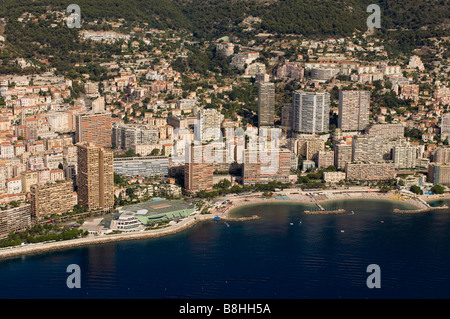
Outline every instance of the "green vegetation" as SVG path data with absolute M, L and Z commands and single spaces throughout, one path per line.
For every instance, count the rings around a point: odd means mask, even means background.
M 418 186 L 416 185 L 414 185 L 410 187 L 410 191 L 414 193 L 415 194 L 420 195 L 424 194 L 423 193 L 422 189 Z
M 278 188 L 283 189 L 292 185 L 289 183 L 284 183 L 272 181 L 266 184 L 245 185 L 240 186 L 236 185 L 232 186 L 225 181 L 227 180 L 223 180 L 213 186 L 214 190 L 210 191 L 202 190 L 197 193 L 197 197 L 201 198 L 210 199 L 223 195 L 232 193 L 236 194 L 255 191 L 256 192 L 274 192 Z
M 86 231 L 75 229 L 67 229 L 56 225 L 50 224 L 43 225 L 36 225 L 27 230 L 22 232 L 10 233 L 7 238 L 0 241 L 0 247 L 4 247 L 21 245 L 23 243 L 37 243 L 49 241 L 53 241 L 68 240 L 81 237 L 84 237 L 88 235 L 88 232 Z
M 445 192 L 445 188 L 443 186 L 439 185 L 434 185 L 431 189 L 431 191 L 435 194 L 443 194 Z
M 112 30 L 111 25 L 106 21 L 117 21 L 122 18 L 122 25 L 119 30 L 125 32 L 131 31 L 135 25 L 145 22 L 151 28 L 180 31 L 190 33 L 201 42 L 205 40 L 213 40 L 226 35 L 239 37 L 244 44 L 258 32 L 270 32 L 277 36 L 281 34 L 296 34 L 314 38 L 349 36 L 358 30 L 364 32 L 367 28 L 366 21 L 369 15 L 366 10 L 373 0 L 328 0 L 324 1 L 306 0 L 265 1 L 251 0 L 226 1 L 212 0 L 106 0 L 100 1 L 80 0 L 76 2 L 81 7 L 82 27 L 94 30 Z M 56 67 L 59 72 L 71 72 L 71 77 L 76 77 L 83 72 L 88 73 L 95 79 L 103 79 L 106 73 L 98 66 L 98 62 L 111 60 L 113 54 L 121 54 L 121 41 L 111 44 L 107 44 L 80 40 L 78 28 L 69 29 L 57 15 L 55 11 L 64 12 L 72 0 L 47 1 L 41 0 L 3 0 L 0 9 L 0 16 L 7 18 L 4 33 L 6 37 L 7 49 L 0 53 L 0 74 L 27 74 L 46 71 L 49 66 Z M 392 0 L 379 2 L 382 14 L 382 28 L 376 31 L 376 35 L 386 42 L 385 46 L 391 57 L 431 43 L 429 38 L 446 36 L 446 30 L 440 27 L 450 15 L 448 3 L 444 0 L 426 1 L 404 0 L 400 2 Z M 202 51 L 199 47 L 189 46 L 189 58 L 179 58 L 175 63 L 174 67 L 179 70 L 189 70 L 203 74 L 207 72 L 219 72 L 224 75 L 234 72 L 229 66 L 229 58 L 217 56 L 213 45 Z M 263 22 L 254 24 L 255 31 L 244 31 L 248 26 L 240 24 L 249 15 L 260 17 Z M 12 60 L 19 55 L 33 62 L 30 66 L 22 69 Z M 153 44 L 165 51 L 171 44 Z M 75 63 L 84 63 L 88 65 L 76 68 Z M 33 16 L 22 16 L 26 11 Z M 24 22 L 20 22 L 17 18 L 25 18 Z M 140 47 L 144 48 L 146 44 L 140 43 Z M 98 24 L 88 24 L 96 20 Z M 449 49 L 444 52 L 448 55 Z

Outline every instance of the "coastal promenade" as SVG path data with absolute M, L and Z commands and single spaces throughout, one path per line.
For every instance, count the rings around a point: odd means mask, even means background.
M 106 234 L 97 236 L 91 235 L 89 237 L 53 242 L 30 244 L 0 249 L 0 259 L 23 255 L 39 253 L 48 251 L 72 248 L 89 245 L 94 245 L 129 240 L 134 240 L 156 238 L 174 234 L 190 228 L 196 224 L 205 221 L 214 221 L 216 215 L 212 214 L 193 214 L 183 219 L 177 223 L 173 223 L 161 229 L 148 230 L 133 232 L 126 232 L 118 234 Z M 247 217 L 237 217 L 221 216 L 221 220 L 230 221 L 242 221 L 255 220 L 261 217 L 254 215 Z
M 118 234 L 91 235 L 87 237 L 70 240 L 32 244 L 28 244 L 21 246 L 17 246 L 0 249 L 0 259 L 55 250 L 66 249 L 90 245 L 94 245 L 127 240 L 134 240 L 156 238 L 166 236 L 177 233 L 192 227 L 196 224 L 203 221 L 214 221 L 218 216 L 220 220 L 229 221 L 244 221 L 257 219 L 261 217 L 256 215 L 246 217 L 234 217 L 229 213 L 237 208 L 249 205 L 269 203 L 299 203 L 309 205 L 313 208 L 319 203 L 324 203 L 328 201 L 347 200 L 361 199 L 366 200 L 370 199 L 395 201 L 396 202 L 408 204 L 416 208 L 409 210 L 394 210 L 394 212 L 409 213 L 425 212 L 440 209 L 448 209 L 448 206 L 438 207 L 431 207 L 426 201 L 445 199 L 450 199 L 448 195 L 419 197 L 422 199 L 412 196 L 400 195 L 397 193 L 381 193 L 376 190 L 364 189 L 341 190 L 337 191 L 304 192 L 300 189 L 289 189 L 284 191 L 276 192 L 273 197 L 267 198 L 260 193 L 254 193 L 243 196 L 235 195 L 229 195 L 221 199 L 220 203 L 226 203 L 216 206 L 211 207 L 209 214 L 193 214 L 177 222 L 172 222 L 164 228 L 131 232 L 126 232 Z M 320 210 L 316 212 L 311 211 L 311 214 L 331 213 L 329 211 L 324 211 Z M 337 210 L 333 213 L 341 213 L 346 211 L 341 210 Z
M 192 215 L 184 219 L 179 222 L 160 229 L 116 234 L 107 234 L 99 236 L 90 235 L 89 237 L 70 240 L 43 243 L 31 244 L 20 246 L 16 246 L 9 248 L 4 248 L 0 249 L 0 259 L 22 255 L 31 254 L 54 250 L 73 248 L 88 245 L 93 245 L 128 240 L 136 240 L 141 239 L 156 238 L 169 235 L 174 234 L 189 228 L 200 222 L 210 220 L 214 220 L 215 215 L 209 214 L 202 215 L 198 214 L 196 215 Z

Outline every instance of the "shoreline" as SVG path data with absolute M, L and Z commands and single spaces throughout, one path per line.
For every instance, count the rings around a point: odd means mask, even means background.
M 216 215 L 212 214 L 195 214 L 188 217 L 177 224 L 160 229 L 126 233 L 106 235 L 58 241 L 59 242 L 44 243 L 30 244 L 22 246 L 13 246 L 10 248 L 0 248 L 0 260 L 19 256 L 42 253 L 44 252 L 74 248 L 91 245 L 103 244 L 115 242 L 157 238 L 172 235 L 183 231 L 189 229 L 199 223 L 206 221 L 213 221 Z M 255 220 L 261 217 L 257 215 L 246 217 L 232 217 L 224 216 L 219 219 L 226 221 L 242 221 Z
M 309 197 L 302 195 L 303 198 L 293 199 L 262 198 L 255 195 L 246 201 L 242 199 L 235 200 L 235 198 L 229 198 L 233 202 L 232 206 L 227 208 L 223 213 L 230 214 L 238 209 L 252 205 L 269 204 L 280 204 L 284 203 L 291 204 L 300 204 L 312 206 L 317 206 L 317 204 L 324 204 L 332 202 L 336 202 L 350 200 L 370 200 L 394 202 L 395 203 L 409 206 L 412 208 L 401 209 L 401 212 L 405 212 L 410 211 L 411 213 L 421 211 L 429 211 L 433 210 L 444 209 L 443 207 L 429 207 L 417 200 L 411 199 L 399 199 L 393 196 L 398 196 L 396 193 L 375 193 L 352 195 L 350 192 L 346 194 L 340 194 L 337 196 L 333 193 L 334 198 L 331 198 L 324 196 L 319 199 L 314 200 Z M 438 198 L 433 198 L 427 200 L 429 201 L 435 201 L 445 199 L 446 198 L 441 196 Z M 323 211 L 314 211 L 309 213 L 314 213 L 319 214 Z M 400 209 L 394 209 L 393 212 L 398 212 Z M 330 212 L 329 210 L 325 209 L 325 213 Z M 340 209 L 337 209 L 337 213 L 340 213 Z M 450 199 L 449 195 L 446 199 Z M 235 204 L 236 201 L 239 204 Z
M 48 243 L 29 244 L 22 246 L 15 246 L 0 249 L 0 260 L 10 258 L 21 256 L 80 247 L 89 245 L 93 245 L 125 241 L 157 238 L 172 235 L 188 229 L 201 222 L 208 221 L 214 221 L 217 215 L 220 220 L 229 221 L 245 221 L 258 219 L 261 217 L 257 215 L 242 217 L 234 217 L 230 216 L 232 212 L 240 208 L 247 207 L 252 205 L 271 204 L 300 204 L 314 206 L 318 204 L 336 201 L 355 200 L 366 200 L 389 201 L 409 205 L 417 209 L 394 209 L 392 213 L 412 213 L 425 212 L 442 209 L 448 209 L 448 207 L 429 207 L 417 200 L 401 200 L 397 198 L 391 193 L 377 193 L 353 194 L 349 193 L 335 194 L 330 198 L 325 195 L 321 197 L 312 199 L 312 198 L 303 194 L 296 193 L 290 194 L 293 199 L 261 198 L 256 193 L 246 198 L 227 198 L 233 203 L 222 210 L 216 208 L 212 208 L 210 214 L 195 214 L 187 217 L 176 224 L 161 229 L 115 234 L 87 237 Z M 341 214 L 342 210 L 337 209 L 336 212 L 327 210 L 322 211 L 306 212 L 309 214 Z M 427 201 L 433 201 L 445 199 L 450 199 L 450 196 L 445 196 L 433 197 L 427 196 Z

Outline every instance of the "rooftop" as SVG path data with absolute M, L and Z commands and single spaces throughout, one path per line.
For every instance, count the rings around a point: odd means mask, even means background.
M 148 216 L 164 214 L 187 209 L 195 209 L 195 204 L 191 203 L 181 200 L 155 200 L 138 204 L 122 207 L 119 212 L 126 213 L 133 213 L 142 216 Z

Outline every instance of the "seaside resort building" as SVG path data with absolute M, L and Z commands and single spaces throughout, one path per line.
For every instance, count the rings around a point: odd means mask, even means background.
M 110 229 L 126 231 L 140 229 L 144 226 L 154 223 L 175 220 L 187 217 L 188 216 L 197 211 L 197 207 L 192 203 L 186 202 L 182 200 L 166 200 L 160 199 L 123 207 L 119 211 L 118 215 L 111 221 Z

